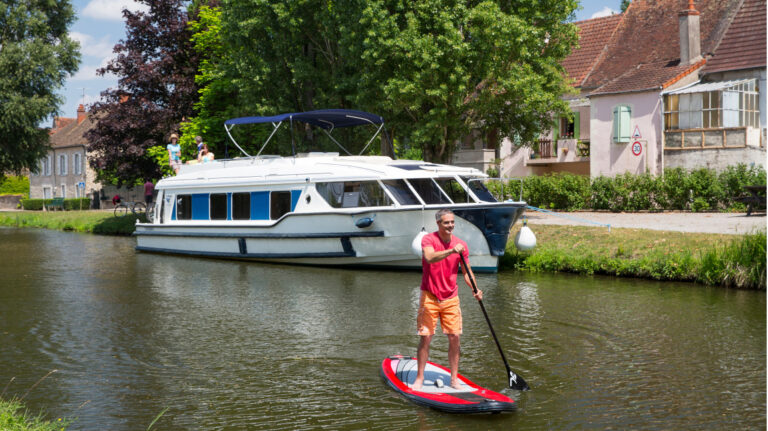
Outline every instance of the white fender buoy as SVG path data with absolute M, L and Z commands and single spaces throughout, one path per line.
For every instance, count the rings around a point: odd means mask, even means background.
M 533 249 L 536 245 L 536 238 L 534 234 L 531 229 L 527 225 L 527 218 L 524 218 L 523 222 L 523 226 L 520 230 L 516 235 L 515 240 L 515 245 L 519 250 L 524 251 L 528 251 Z
M 412 251 L 416 256 L 421 257 L 422 255 L 422 245 L 421 247 L 423 237 L 428 234 L 427 233 L 426 231 L 422 230 L 423 231 L 419 232 L 413 240 L 411 245 L 412 249 Z

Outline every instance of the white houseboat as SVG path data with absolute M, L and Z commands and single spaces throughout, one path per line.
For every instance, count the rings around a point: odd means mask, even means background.
M 320 129 L 346 152 L 332 135 L 333 129 L 371 124 L 377 129 L 368 146 L 383 128 L 383 118 L 366 112 L 345 110 L 323 110 L 267 117 L 250 117 L 228 120 L 225 125 L 228 134 L 236 124 L 271 123 L 275 128 L 256 156 L 250 156 L 233 140 L 246 157 L 194 165 L 184 165 L 177 176 L 162 179 L 157 185 L 157 202 L 151 215 L 152 223 L 139 223 L 136 228 L 137 250 L 145 251 L 296 264 L 420 269 L 422 260 L 412 252 L 412 241 L 424 230 L 435 231 L 435 212 L 442 208 L 450 208 L 456 215 L 455 234 L 468 243 L 472 268 L 479 272 L 495 272 L 506 245 L 510 228 L 527 207 L 523 201 L 497 201 L 485 187 L 486 175 L 479 170 L 410 160 L 394 160 L 389 157 L 318 153 L 296 154 L 292 157 L 264 156 L 261 152 L 282 123 L 305 122 Z

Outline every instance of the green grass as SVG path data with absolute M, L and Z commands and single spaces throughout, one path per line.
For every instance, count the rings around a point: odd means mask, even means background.
M 0 430 L 7 431 L 58 431 L 65 430 L 69 425 L 69 421 L 61 418 L 54 420 L 46 420 L 42 413 L 34 415 L 29 412 L 20 401 L 14 399 L 10 400 L 6 400 L 0 399 Z
M 671 281 L 688 281 L 711 285 L 766 290 L 766 233 L 762 232 L 742 236 L 614 228 L 609 232 L 606 228 L 592 227 L 533 225 L 532 228 L 537 237 L 537 247 L 531 252 L 519 252 L 512 241 L 508 242 L 506 254 L 500 260 L 500 270 L 515 269 L 536 272 L 569 272 L 583 274 L 600 274 Z M 513 231 L 511 239 L 520 228 L 519 224 Z
M 34 211 L 15 211 L 11 212 L 0 212 L 0 225 L 4 226 L 45 228 L 49 229 L 109 235 L 130 235 L 134 232 L 136 219 L 140 217 L 140 221 L 146 221 L 144 216 L 129 215 L 122 217 L 115 217 L 112 212 L 102 211 L 52 211 L 48 212 Z

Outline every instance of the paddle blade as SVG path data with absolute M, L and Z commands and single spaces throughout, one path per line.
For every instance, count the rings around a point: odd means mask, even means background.
M 518 375 L 511 371 L 509 371 L 509 387 L 516 390 L 525 391 L 530 390 L 529 386 L 522 377 Z

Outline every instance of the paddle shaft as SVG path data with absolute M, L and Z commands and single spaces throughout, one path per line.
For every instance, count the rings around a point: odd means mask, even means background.
M 508 376 L 510 377 L 509 386 L 514 389 L 525 390 L 529 389 L 528 385 L 520 376 L 515 374 L 511 369 L 509 365 L 503 350 L 496 335 L 482 300 L 478 298 L 478 302 L 480 306 L 493 338 L 501 356 L 507 371 Z M 470 281 L 474 293 L 477 293 L 478 291 L 474 278 L 470 272 L 461 252 L 459 254 L 462 265 L 464 268 Z

